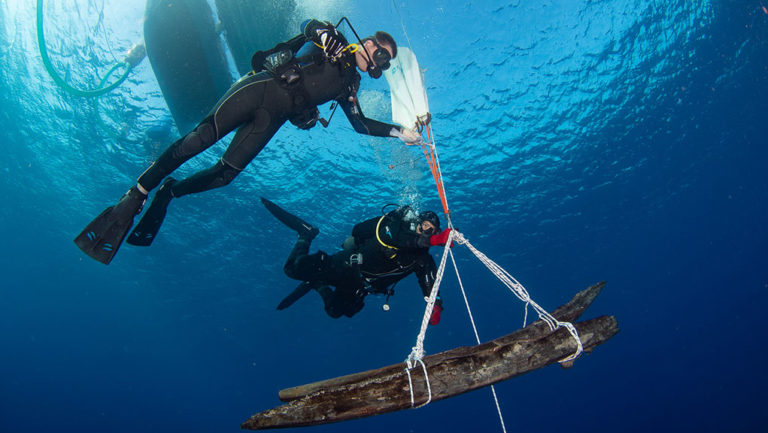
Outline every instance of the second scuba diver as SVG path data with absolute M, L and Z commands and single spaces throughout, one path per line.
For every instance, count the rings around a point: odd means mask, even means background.
M 362 41 L 362 47 L 352 44 L 329 22 L 309 20 L 302 25 L 301 34 L 267 52 L 257 52 L 252 62 L 254 70 L 236 82 L 195 129 L 168 147 L 116 204 L 108 208 L 89 224 L 75 240 L 78 247 L 92 258 L 105 264 L 110 263 L 132 226 L 134 217 L 140 213 L 150 191 L 161 185 L 147 211 L 128 238 L 128 243 L 145 247 L 152 243 L 165 217 L 171 199 L 228 185 L 257 155 L 287 120 L 302 129 L 309 129 L 319 122 L 328 124 L 319 118 L 318 105 L 335 99 L 357 133 L 383 137 L 397 137 L 409 143 L 422 141 L 419 133 L 395 125 L 365 118 L 356 97 L 361 77 L 357 70 L 366 72 L 373 78 L 379 78 L 397 54 L 397 45 L 389 34 L 380 31 Z M 208 148 L 236 128 L 236 134 L 220 160 L 211 167 L 179 181 L 168 176 L 185 162 Z
M 333 318 L 344 316 L 351 317 L 363 308 L 365 296 L 374 293 L 392 295 L 395 284 L 412 273 L 416 275 L 420 287 L 425 298 L 429 296 L 435 281 L 436 265 L 428 250 L 432 246 L 445 245 L 451 229 L 440 230 L 440 220 L 434 212 L 428 211 L 417 214 L 408 206 L 400 207 L 381 216 L 369 219 L 354 226 L 352 234 L 342 245 L 342 250 L 332 255 L 319 251 L 309 255 L 309 248 L 312 241 L 319 232 L 317 228 L 286 211 L 267 199 L 262 198 L 262 203 L 278 220 L 298 233 L 298 238 L 284 266 L 285 275 L 303 282 L 277 306 L 278 310 L 286 308 L 312 290 L 316 290 L 322 298 L 326 313 Z M 439 293 L 430 318 L 430 323 L 435 326 L 441 321 L 442 303 Z

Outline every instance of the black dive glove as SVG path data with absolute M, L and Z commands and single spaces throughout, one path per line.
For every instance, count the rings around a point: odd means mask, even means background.
M 317 20 L 312 19 L 305 22 L 302 28 L 302 32 L 306 38 L 312 41 L 321 48 L 329 59 L 337 59 L 341 56 L 344 49 L 347 45 L 347 41 L 344 37 L 331 23 L 326 21 L 322 22 Z

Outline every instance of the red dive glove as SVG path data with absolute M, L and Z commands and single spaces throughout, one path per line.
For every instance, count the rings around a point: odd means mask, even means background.
M 441 313 L 444 309 L 439 305 L 435 304 L 429 321 L 430 325 L 438 325 L 441 319 Z
M 447 228 L 438 234 L 432 235 L 429 240 L 431 246 L 444 246 L 448 239 L 451 229 Z M 452 241 L 451 247 L 454 245 Z

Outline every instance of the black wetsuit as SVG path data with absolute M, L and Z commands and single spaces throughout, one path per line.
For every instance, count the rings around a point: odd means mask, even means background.
M 357 72 L 354 55 L 347 52 L 338 60 L 330 62 L 312 40 L 293 38 L 292 51 L 304 46 L 299 69 L 301 78 L 299 82 L 290 84 L 266 71 L 252 72 L 236 82 L 195 129 L 171 145 L 138 179 L 138 183 L 147 191 L 154 189 L 167 176 L 189 159 L 200 153 L 237 128 L 236 134 L 220 160 L 212 166 L 176 183 L 172 187 L 173 196 L 178 197 L 227 185 L 237 176 L 264 147 L 286 121 L 306 124 L 308 113 L 316 113 L 316 107 L 332 100 L 337 101 L 356 131 L 362 134 L 387 137 L 393 128 L 400 130 L 398 126 L 369 119 L 364 116 L 356 97 L 361 75 Z
M 345 249 L 329 256 L 323 250 L 309 255 L 310 242 L 299 238 L 284 267 L 285 274 L 294 279 L 311 282 L 322 296 L 327 314 L 335 318 L 345 315 L 351 317 L 363 308 L 365 296 L 370 293 L 386 293 L 388 289 L 411 273 L 415 274 L 424 296 L 429 296 L 435 280 L 436 266 L 433 258 L 429 253 L 429 236 L 416 233 L 417 217 L 410 207 L 404 206 L 381 217 L 373 218 L 357 224 L 353 229 L 354 245 L 345 245 Z M 361 264 L 354 264 L 358 253 Z M 334 291 L 326 286 L 336 286 Z

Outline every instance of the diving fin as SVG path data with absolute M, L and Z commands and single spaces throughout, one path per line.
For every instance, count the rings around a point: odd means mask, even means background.
M 156 193 L 149 207 L 126 241 L 128 243 L 137 246 L 150 246 L 159 230 L 165 218 L 168 206 L 173 196 L 171 189 L 176 180 L 168 176 L 164 181 L 160 188 Z
M 97 217 L 73 240 L 79 248 L 90 257 L 104 264 L 109 264 L 117 252 L 133 223 L 134 218 L 141 210 L 147 196 L 140 192 L 136 187 L 132 187 L 120 200 L 115 206 L 111 206 L 106 209 Z
M 298 217 L 291 214 L 269 200 L 262 197 L 261 200 L 267 210 L 281 222 L 288 227 L 297 232 L 300 238 L 310 241 L 314 239 L 319 232 L 319 229 L 309 224 Z
M 282 310 L 290 306 L 305 295 L 317 286 L 313 283 L 304 281 L 298 286 L 287 296 L 281 301 L 277 307 L 277 310 Z

